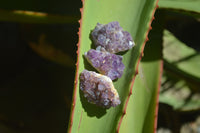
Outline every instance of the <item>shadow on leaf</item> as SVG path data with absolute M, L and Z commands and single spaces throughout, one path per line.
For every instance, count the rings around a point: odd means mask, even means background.
M 101 107 L 99 107 L 94 104 L 89 103 L 85 97 L 84 96 L 83 92 L 82 91 L 78 91 L 80 92 L 80 98 L 82 105 L 82 106 L 89 117 L 93 117 L 96 116 L 97 118 L 101 118 L 102 116 L 106 114 L 106 109 Z

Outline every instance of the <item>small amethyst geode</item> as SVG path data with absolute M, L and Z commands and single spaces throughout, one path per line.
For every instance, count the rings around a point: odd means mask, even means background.
M 120 101 L 119 96 L 113 84 L 111 79 L 109 77 L 99 74 L 98 73 L 86 70 L 83 70 L 81 74 L 80 75 L 80 88 L 83 92 L 84 93 L 84 97 L 86 97 L 88 101 L 89 102 L 105 108 L 109 108 L 113 106 L 114 107 L 120 104 Z
M 112 54 L 108 52 L 104 51 L 101 51 L 92 49 L 85 53 L 85 56 L 89 63 L 95 68 L 102 74 L 107 76 L 111 78 L 111 80 L 114 80 L 121 77 L 123 73 L 125 67 L 123 63 L 122 64 L 122 59 L 123 57 L 119 55 Z
M 97 24 L 95 28 L 92 32 L 91 34 L 95 45 L 96 45 L 96 47 L 100 46 L 104 48 L 107 51 L 111 53 L 116 53 L 130 49 L 135 45 L 131 36 L 129 32 L 123 30 L 122 28 L 117 21 L 113 21 L 115 22 L 111 22 L 105 25 L 98 23 Z

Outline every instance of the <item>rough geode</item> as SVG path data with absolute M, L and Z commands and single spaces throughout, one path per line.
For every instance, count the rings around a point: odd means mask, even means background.
M 107 76 L 111 78 L 111 80 L 114 80 L 121 77 L 123 73 L 125 67 L 123 63 L 122 64 L 122 59 L 123 57 L 119 55 L 112 54 L 108 52 L 104 51 L 101 51 L 92 49 L 85 53 L 85 56 L 89 63 L 95 68 L 102 74 Z
M 123 30 L 122 28 L 117 21 L 113 21 L 115 22 L 111 22 L 105 25 L 98 23 L 97 24 L 95 28 L 92 32 L 92 34 L 91 32 L 92 38 L 96 46 L 96 47 L 100 46 L 104 48 L 107 51 L 111 53 L 115 53 L 123 51 L 125 51 L 132 48 L 135 45 L 131 36 L 129 32 Z
M 114 107 L 120 104 L 121 103 L 119 97 L 118 93 L 117 93 L 116 89 L 115 89 L 111 79 L 109 77 L 99 74 L 98 73 L 86 70 L 82 70 L 84 71 L 80 74 L 80 88 L 83 92 L 84 93 L 84 97 L 86 97 L 88 101 L 89 102 L 105 108 L 109 108 L 112 106 Z

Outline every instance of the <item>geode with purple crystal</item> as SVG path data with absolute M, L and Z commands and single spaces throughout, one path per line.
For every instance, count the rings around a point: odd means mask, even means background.
M 122 62 L 122 56 L 109 53 L 110 52 L 96 50 L 92 49 L 85 53 L 85 56 L 89 63 L 100 72 L 100 73 L 109 77 L 113 80 L 114 80 L 121 77 L 123 73 L 125 67 L 123 63 Z
M 111 53 L 115 53 L 123 51 L 125 51 L 132 48 L 135 45 L 131 36 L 129 32 L 123 30 L 122 28 L 117 21 L 113 21 L 115 22 L 111 22 L 105 25 L 98 23 L 97 24 L 95 28 L 92 32 L 91 34 L 94 42 L 97 47 L 100 46 L 104 48 L 105 48 L 105 50 Z
M 86 70 L 82 70 L 84 71 L 80 74 L 80 88 L 83 92 L 84 93 L 84 97 L 86 97 L 88 101 L 89 102 L 105 108 L 109 108 L 112 106 L 114 107 L 120 104 L 120 101 L 119 96 L 113 84 L 111 79 L 109 77 L 99 74 L 98 73 Z

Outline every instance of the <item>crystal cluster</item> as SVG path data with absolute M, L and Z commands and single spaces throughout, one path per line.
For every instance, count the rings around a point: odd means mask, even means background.
M 114 107 L 120 104 L 119 96 L 113 84 L 111 79 L 109 77 L 99 74 L 98 73 L 86 70 L 82 70 L 84 71 L 80 74 L 80 88 L 83 92 L 84 93 L 84 97 L 86 97 L 88 101 L 89 102 L 105 108 L 109 108 L 112 106 Z
M 91 34 L 94 42 L 97 47 L 100 46 L 104 48 L 107 51 L 111 53 L 115 53 L 123 51 L 125 51 L 132 48 L 135 45 L 131 36 L 129 32 L 123 30 L 122 28 L 117 21 L 113 21 L 115 22 L 111 22 L 105 25 L 98 23 L 97 24 L 95 28 L 92 32 Z
M 123 73 L 125 67 L 123 63 L 122 64 L 122 59 L 123 57 L 119 55 L 108 53 L 110 52 L 96 50 L 92 49 L 85 53 L 85 56 L 89 63 L 95 68 L 102 74 L 107 76 L 111 78 L 111 80 L 114 80 L 121 77 Z
M 118 22 L 112 22 L 105 25 L 97 23 L 97 24 L 91 35 L 96 47 L 97 47 L 96 50 L 92 49 L 85 53 L 85 57 L 88 61 L 95 69 L 101 73 L 101 74 L 96 73 L 91 71 L 85 70 L 80 74 L 80 88 L 83 92 L 88 101 L 89 102 L 105 108 L 109 108 L 112 106 L 114 107 L 120 104 L 120 100 L 117 91 L 114 87 L 112 80 L 119 79 L 122 75 L 125 67 L 122 61 L 122 56 L 114 54 L 116 53 L 130 49 L 135 45 L 131 36 L 127 31 L 123 31 Z

